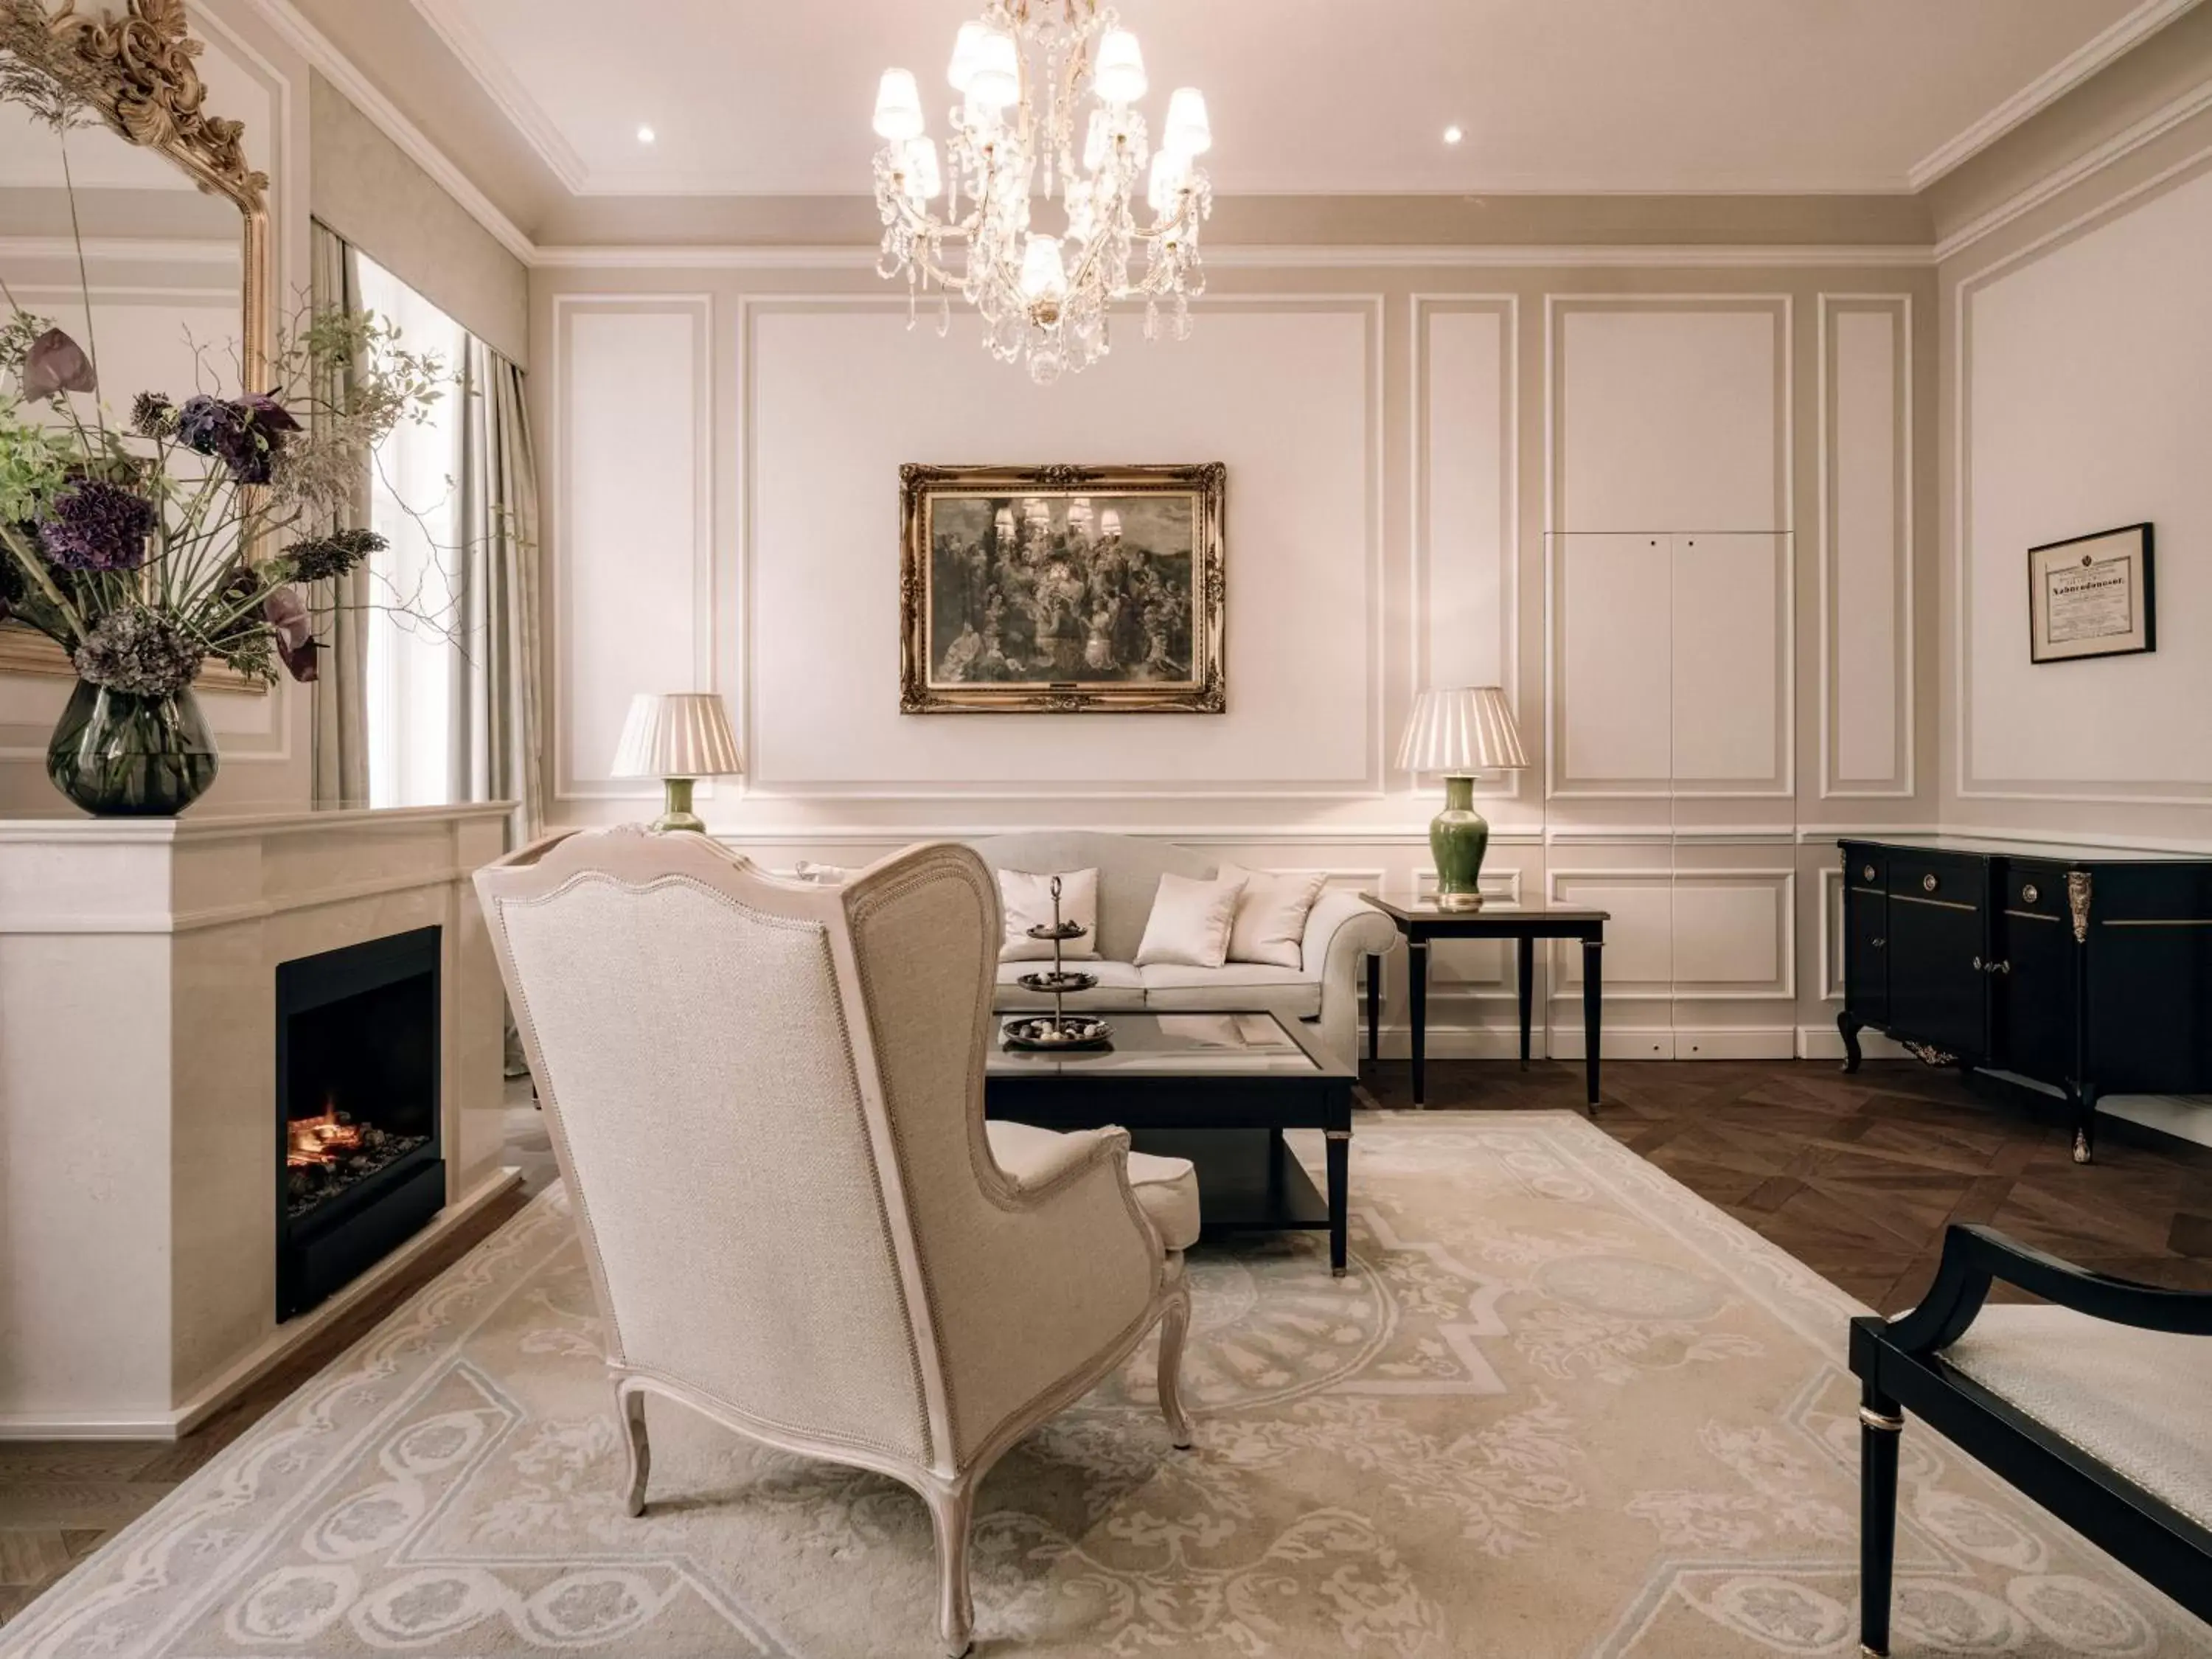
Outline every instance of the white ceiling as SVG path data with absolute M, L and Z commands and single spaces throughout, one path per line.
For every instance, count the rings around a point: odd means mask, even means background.
M 1159 106 L 1169 87 L 1194 83 L 1206 91 L 1217 139 L 1208 163 L 1223 193 L 1884 191 L 1913 189 L 2015 123 L 2188 5 L 2192 0 L 1120 0 L 1123 21 L 1139 34 Z M 941 73 L 957 23 L 981 12 L 980 0 L 413 0 L 569 188 L 583 194 L 848 195 L 868 190 L 872 94 L 883 66 L 906 65 L 950 106 Z M 1455 148 L 1440 137 L 1454 123 L 1467 135 Z

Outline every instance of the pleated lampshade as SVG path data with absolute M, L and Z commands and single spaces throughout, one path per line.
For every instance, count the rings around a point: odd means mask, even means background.
M 743 767 L 735 736 L 723 701 L 717 694 L 644 694 L 634 696 L 611 773 L 616 777 L 695 778 L 740 775 Z
M 1498 686 L 1433 688 L 1419 695 L 1401 740 L 1395 763 L 1401 769 L 1419 773 L 1465 776 L 1480 772 L 1526 768 L 1528 764 L 1504 691 Z

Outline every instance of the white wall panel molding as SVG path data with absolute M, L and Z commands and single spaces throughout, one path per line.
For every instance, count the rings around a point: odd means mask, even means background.
M 1785 293 L 1553 294 L 1545 295 L 1545 529 L 1552 532 L 1782 532 L 1794 529 L 1792 296 Z
M 2161 560 L 2157 600 L 2170 625 L 2155 653 L 2034 665 L 2027 654 L 2026 550 L 2030 545 L 2148 519 L 2169 548 L 2203 533 L 2208 519 L 2195 494 L 2194 453 L 2179 435 L 2212 419 L 2212 395 L 2196 368 L 2212 350 L 2212 319 L 2171 280 L 2212 234 L 2212 145 L 1958 282 L 1952 305 L 1955 398 L 1951 574 L 1954 784 L 1960 799 L 2134 806 L 2212 803 L 2212 738 L 2200 725 L 2158 721 L 2157 709 L 2198 707 L 2212 684 L 2212 650 L 2171 625 L 2207 604 L 2208 577 L 2195 561 Z
M 1612 1001 L 1796 1001 L 1796 872 L 1753 867 L 1663 869 L 1553 865 L 1547 872 L 1547 890 L 1553 902 L 1592 904 L 1613 913 L 1607 932 L 1604 995 Z M 1571 946 L 1556 951 L 1553 985 L 1559 995 L 1580 994 L 1580 950 Z
M 1204 320 L 1191 341 L 1155 353 L 1126 325 L 1115 355 L 1086 375 L 1082 399 L 1032 387 L 962 339 L 953 347 L 906 326 L 906 295 L 879 292 L 743 295 L 738 312 L 738 655 L 744 678 L 738 703 L 751 803 L 983 801 L 1382 800 L 1387 790 L 1382 467 L 1384 295 L 1361 292 L 1217 294 L 1197 303 Z M 990 719 L 897 714 L 892 637 L 896 600 L 897 466 L 901 462 L 1229 460 L 1229 714 L 1173 720 L 1036 716 Z M 817 653 L 807 696 L 818 700 L 843 672 L 850 700 L 832 740 L 805 737 L 832 711 L 794 702 L 791 627 L 820 613 L 805 595 L 824 584 L 845 624 Z M 945 377 L 990 376 L 964 403 L 965 422 L 919 422 Z M 870 416 L 823 400 L 864 361 L 877 381 Z M 1158 434 L 1143 453 L 1130 453 L 1130 431 Z M 1267 583 L 1296 564 L 1299 580 Z M 805 501 L 792 495 L 807 468 Z M 1246 747 L 1222 747 L 1239 730 Z
M 1820 793 L 1823 798 L 1910 798 L 1915 791 L 1915 685 L 1912 296 L 1822 293 L 1818 298 Z
M 1844 872 L 1839 864 L 1825 866 L 1820 869 L 1817 927 L 1817 957 L 1820 967 L 1819 997 L 1824 1001 L 1840 1001 L 1844 995 Z
M 713 300 L 708 294 L 559 294 L 552 298 L 554 345 L 550 403 L 555 428 L 546 451 L 546 491 L 556 507 L 549 571 L 553 617 L 552 799 L 555 802 L 656 799 L 659 785 L 607 775 L 630 697 L 637 692 L 713 690 L 715 587 L 713 526 Z
M 1925 244 L 1658 245 L 1655 244 L 1487 245 L 1326 244 L 1211 244 L 1205 252 L 1209 268 L 1293 270 L 1790 269 L 1928 268 L 1935 263 L 1935 249 Z M 537 268 L 622 270 L 874 270 L 880 255 L 875 245 L 646 244 L 550 245 L 537 246 L 526 258 Z
M 1411 296 L 1412 606 L 1407 696 L 1431 685 L 1496 684 L 1519 696 L 1519 303 L 1516 295 L 1416 294 Z M 1511 777 L 1476 792 L 1488 798 L 1517 799 L 1523 782 Z

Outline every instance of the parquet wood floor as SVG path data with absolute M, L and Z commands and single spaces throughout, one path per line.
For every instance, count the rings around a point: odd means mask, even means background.
M 1826 1062 L 1609 1062 L 1598 1122 L 1618 1139 L 1864 1302 L 1888 1312 L 1910 1305 L 1926 1286 L 1948 1222 L 1985 1221 L 2089 1267 L 2178 1287 L 2212 1289 L 2212 1151 L 2106 1133 L 2094 1166 L 2073 1165 L 2065 1127 L 2009 1103 L 1982 1099 L 1954 1076 L 1906 1062 L 1870 1063 L 1851 1078 Z M 520 1193 L 503 1201 L 208 1424 L 178 1443 L 0 1442 L 0 1622 L 214 1455 L 410 1294 L 477 1242 L 525 1201 Z M 1580 1065 L 1440 1061 L 1427 1068 L 1431 1105 L 1480 1109 L 1583 1109 Z M 542 1125 L 520 1097 L 508 1121 L 514 1156 L 538 1185 L 550 1175 Z M 1410 1107 L 1410 1069 L 1401 1061 L 1365 1066 L 1362 1096 L 1371 1105 Z
M 1945 1228 L 1953 1222 L 1988 1224 L 2088 1268 L 2177 1288 L 2212 1289 L 2212 1152 L 2115 1124 L 2101 1129 L 2095 1164 L 2073 1164 L 2069 1132 L 2058 1117 L 1971 1089 L 1955 1074 L 1907 1061 L 1871 1062 L 1846 1077 L 1831 1062 L 1607 1062 L 1597 1122 L 1616 1139 L 1871 1307 L 1891 1313 L 1913 1305 L 1931 1280 Z M 1580 1064 L 1447 1061 L 1429 1063 L 1426 1095 L 1431 1108 L 1584 1109 Z M 1364 1094 L 1381 1107 L 1411 1107 L 1409 1066 L 1388 1061 L 1364 1067 Z

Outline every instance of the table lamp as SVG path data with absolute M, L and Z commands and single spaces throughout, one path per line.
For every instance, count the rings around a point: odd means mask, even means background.
M 645 694 L 634 696 L 611 769 L 613 777 L 661 778 L 665 783 L 665 811 L 650 825 L 654 831 L 704 831 L 704 822 L 691 810 L 694 781 L 702 777 L 741 775 L 742 764 L 734 733 L 721 697 L 714 694 Z
M 1480 909 L 1479 873 L 1486 849 L 1490 825 L 1473 807 L 1474 773 L 1526 768 L 1528 764 L 1504 690 L 1497 686 L 1432 688 L 1419 694 L 1396 755 L 1398 768 L 1417 773 L 1443 774 L 1446 786 L 1445 807 L 1431 823 L 1430 839 L 1437 875 L 1436 902 L 1441 910 Z

